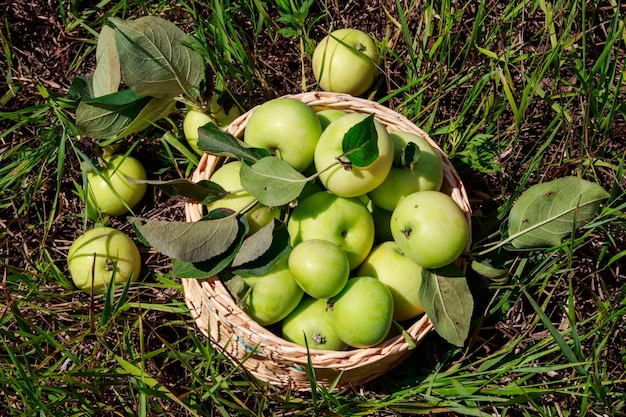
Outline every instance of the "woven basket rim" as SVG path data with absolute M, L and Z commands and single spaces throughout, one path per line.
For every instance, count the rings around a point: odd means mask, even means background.
M 272 360 L 278 357 L 295 365 L 306 366 L 309 360 L 315 367 L 340 370 L 344 372 L 369 366 L 376 367 L 376 363 L 388 355 L 398 355 L 398 362 L 434 328 L 426 313 L 419 317 L 405 331 L 406 335 L 398 335 L 391 338 L 374 347 L 341 351 L 319 350 L 307 351 L 305 347 L 286 341 L 270 330 L 257 323 L 238 306 L 218 277 L 208 277 L 203 280 L 182 279 L 186 302 L 199 329 L 206 335 L 210 335 L 211 331 L 207 326 L 211 315 L 218 316 L 217 322 L 227 320 L 232 329 L 224 331 L 234 333 L 235 338 L 246 347 L 254 349 L 254 342 L 258 342 L 258 347 L 265 352 L 271 352 Z M 404 116 L 376 102 L 344 94 L 323 92 L 311 92 L 282 96 L 286 98 L 295 98 L 307 104 L 316 111 L 323 109 L 338 109 L 350 112 L 372 113 L 390 132 L 401 131 L 412 132 L 426 139 L 441 157 L 444 164 L 444 184 L 448 188 L 444 192 L 448 193 L 463 211 L 470 226 L 471 210 L 468 197 L 462 182 L 447 156 L 435 142 L 425 132 Z M 220 165 L 225 162 L 225 158 L 205 153 L 200 159 L 198 166 L 191 178 L 194 182 L 209 178 Z M 240 138 L 244 131 L 248 118 L 259 106 L 254 106 L 235 120 L 223 130 Z M 198 221 L 203 215 L 203 206 L 193 201 L 186 201 L 185 206 L 185 221 Z M 254 369 L 250 371 L 261 379 L 282 385 L 290 377 L 272 375 Z M 395 363 L 382 370 L 378 369 L 359 377 L 356 383 L 362 383 L 382 374 L 397 364 Z M 232 343 L 232 340 L 212 340 L 223 348 L 225 343 Z M 301 386 L 289 384 L 298 389 L 308 389 Z M 239 340 L 239 336 L 247 338 L 245 343 Z M 466 248 L 472 243 L 470 235 Z M 407 334 L 411 341 L 405 339 Z

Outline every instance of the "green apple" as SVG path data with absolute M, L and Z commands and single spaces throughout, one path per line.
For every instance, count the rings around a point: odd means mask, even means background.
M 349 129 L 365 119 L 368 115 L 357 113 L 350 113 L 335 120 L 322 132 L 315 150 L 314 161 L 316 169 L 320 174 L 319 179 L 327 189 L 337 195 L 345 197 L 353 197 L 365 194 L 376 188 L 384 181 L 392 166 L 394 155 L 394 146 L 384 126 L 377 121 L 374 122 L 378 138 L 377 142 L 379 155 L 375 161 L 366 167 L 358 167 L 352 166 L 348 169 L 342 164 L 336 164 L 337 158 L 343 154 L 343 138 Z
M 267 274 L 259 276 L 248 276 L 242 277 L 245 283 L 250 289 L 250 291 L 243 301 L 243 308 L 246 313 L 257 322 L 263 326 L 271 325 L 278 322 L 283 319 L 293 311 L 298 305 L 303 297 L 304 293 L 293 277 L 289 270 L 286 257 L 279 261 Z
M 446 194 L 436 191 L 419 191 L 403 198 L 393 212 L 390 223 L 391 230 L 394 240 L 405 255 L 419 265 L 428 269 L 443 267 L 451 263 L 459 257 L 467 245 L 469 237 L 469 228 L 465 214 L 452 198 Z
M 316 112 L 320 120 L 323 130 L 332 122 L 342 116 L 346 115 L 347 113 L 343 111 L 338 109 L 334 109 L 330 108 L 331 109 L 326 109 Z
M 196 154 L 201 155 L 205 152 L 198 148 L 199 135 L 198 130 L 201 127 L 209 123 L 216 124 L 216 120 L 209 115 L 198 109 L 189 109 L 186 114 L 183 120 L 183 133 L 190 147 Z
M 244 142 L 252 147 L 263 148 L 278 156 L 297 170 L 302 172 L 311 165 L 316 146 L 322 131 L 321 122 L 311 107 L 297 99 L 289 98 L 277 98 L 265 102 L 256 108 L 249 118 L 244 133 Z
M 232 123 L 235 119 L 241 115 L 241 111 L 237 105 L 225 105 L 222 99 L 218 94 L 214 94 L 211 98 L 209 106 L 209 112 L 210 114 L 220 127 L 224 127 Z
M 329 241 L 320 239 L 313 239 L 300 242 L 291 250 L 288 260 L 289 269 L 300 287 L 309 295 L 318 299 L 326 299 L 336 295 L 344 288 L 350 273 L 350 263 L 347 255 L 338 245 Z
M 254 197 L 242 188 L 239 175 L 242 163 L 238 159 L 220 166 L 211 176 L 210 181 L 214 182 L 226 190 L 232 193 L 225 197 L 207 204 L 207 209 L 209 212 L 218 208 L 224 208 L 232 210 L 236 212 L 244 209 L 252 204 L 255 204 L 246 213 L 246 215 L 250 229 L 249 233 L 253 233 L 269 223 L 274 218 L 279 218 L 281 213 L 280 208 L 270 208 L 257 202 Z
M 115 154 L 105 159 L 106 165 L 99 173 L 89 172 L 87 176 L 88 185 L 87 190 L 88 205 L 97 207 L 101 213 L 116 216 L 126 214 L 129 208 L 133 208 L 143 197 L 147 188 L 146 183 L 136 183 L 128 180 L 146 180 L 146 172 L 140 161 L 130 156 L 119 154 Z
M 345 350 L 347 346 L 337 335 L 332 324 L 332 310 L 327 300 L 304 297 L 299 304 L 282 322 L 282 335 L 284 339 L 302 346 L 306 346 L 311 350 Z
M 392 211 L 403 197 L 418 191 L 439 191 L 443 182 L 443 164 L 440 157 L 432 146 L 424 138 L 409 132 L 397 132 L 389 134 L 395 146 L 394 157 L 394 165 L 385 179 L 377 188 L 367 194 L 376 205 L 386 210 Z M 420 151 L 419 157 L 413 169 L 399 165 L 399 161 L 402 151 L 409 142 L 415 143 Z
M 368 256 L 358 269 L 358 275 L 376 277 L 389 288 L 393 298 L 394 306 L 393 319 L 400 321 L 414 318 L 425 312 L 419 296 L 419 291 L 422 279 L 422 268 L 403 254 L 397 244 L 393 241 L 386 241 L 374 247 Z
M 357 198 L 340 197 L 329 192 L 323 191 L 309 196 L 302 200 L 292 211 L 287 224 L 287 229 L 291 239 L 292 248 L 303 241 L 314 239 L 320 239 L 332 242 L 339 246 L 348 256 L 351 270 L 357 267 L 365 258 L 373 246 L 375 230 L 373 220 L 365 205 Z
M 362 31 L 351 28 L 342 28 L 332 32 L 318 43 L 312 57 L 312 64 L 314 76 L 320 88 L 326 91 L 350 94 L 356 96 L 363 94 L 371 87 L 378 73 L 377 65 L 379 58 L 378 48 L 372 37 Z
M 332 299 L 333 305 L 332 318 L 333 326 L 339 338 L 350 346 L 358 348 L 366 348 L 376 345 L 385 339 L 391 327 L 394 307 L 391 293 L 387 286 L 374 277 L 364 276 L 360 276 L 350 279 L 340 294 Z
M 108 227 L 98 227 L 87 231 L 74 240 L 69 249 L 67 260 L 69 274 L 77 288 L 87 291 L 92 288 L 96 291 L 100 291 L 106 288 L 114 277 L 114 284 L 120 284 L 126 282 L 130 279 L 134 281 L 139 278 L 141 270 L 141 259 L 139 251 L 133 240 L 126 234 L 116 229 Z

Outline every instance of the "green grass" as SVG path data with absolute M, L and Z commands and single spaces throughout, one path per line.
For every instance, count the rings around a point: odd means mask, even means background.
M 57 80 L 40 79 L 12 25 L 2 25 L 0 140 L 0 335 L 0 415 L 141 415 L 400 415 L 419 414 L 507 416 L 623 415 L 626 398 L 626 355 L 625 350 L 626 282 L 621 264 L 626 254 L 625 142 L 624 9 L 619 2 L 567 0 L 377 2 L 375 26 L 384 65 L 372 98 L 397 110 L 425 129 L 450 157 L 466 185 L 474 211 L 474 242 L 469 259 L 482 263 L 482 276 L 470 268 L 468 274 L 476 302 L 472 333 L 464 348 L 450 346 L 432 333 L 402 366 L 359 388 L 308 393 L 290 392 L 253 380 L 198 331 L 184 302 L 180 281 L 170 276 L 168 260 L 142 247 L 145 266 L 139 283 L 117 293 L 92 296 L 73 290 L 64 262 L 71 239 L 92 223 L 83 215 L 79 196 L 84 180 L 79 166 L 84 157 L 95 161 L 97 150 L 87 138 L 77 138 L 73 118 L 74 104 L 62 86 L 91 68 L 98 30 L 110 15 L 131 18 L 152 13 L 165 16 L 196 36 L 192 46 L 208 60 L 206 91 L 227 90 L 246 109 L 270 97 L 314 88 L 309 59 L 315 41 L 335 26 L 359 24 L 362 12 L 343 6 L 344 2 L 262 1 L 156 2 L 103 0 L 100 4 L 61 0 L 51 14 L 73 50 Z M 496 244 L 506 237 L 506 221 L 515 199 L 531 184 L 571 174 L 600 183 L 612 195 L 597 218 L 557 247 L 542 251 L 514 251 Z M 153 178 L 189 177 L 196 163 L 181 151 L 181 115 L 176 113 L 153 129 L 131 138 L 123 146 L 143 155 Z M 139 212 L 159 219 L 182 214 L 181 203 L 152 190 Z M 131 232 L 125 219 L 103 218 L 104 222 Z M 295 58 L 288 66 L 282 58 L 287 51 Z

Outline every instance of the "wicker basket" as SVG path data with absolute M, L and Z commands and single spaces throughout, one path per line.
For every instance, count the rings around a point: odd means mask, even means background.
M 338 386 L 360 385 L 383 374 L 397 365 L 411 353 L 411 348 L 419 343 L 432 329 L 432 324 L 426 315 L 421 316 L 406 330 L 412 339 L 412 345 L 402 336 L 396 336 L 374 347 L 344 351 L 313 350 L 309 352 L 303 347 L 286 341 L 254 321 L 236 304 L 226 288 L 216 276 L 201 280 L 183 279 L 183 285 L 186 302 L 201 332 L 210 337 L 211 342 L 220 347 L 236 362 L 259 379 L 291 390 L 310 390 L 311 386 L 307 372 L 309 359 L 314 369 L 317 383 L 326 386 L 334 384 L 339 377 Z M 466 214 L 468 225 L 470 221 L 470 207 L 463 184 L 446 156 L 428 135 L 403 116 L 374 102 L 342 94 L 319 92 L 313 92 L 287 96 L 303 101 L 317 111 L 325 109 L 338 109 L 348 112 L 372 114 L 390 131 L 408 131 L 424 137 L 440 154 L 444 163 L 444 182 L 441 190 L 451 196 Z M 205 153 L 192 177 L 193 182 L 208 179 L 224 159 Z M 242 137 L 252 109 L 238 118 L 224 130 L 238 137 Z M 190 201 L 185 205 L 186 221 L 197 221 L 205 214 L 203 205 Z

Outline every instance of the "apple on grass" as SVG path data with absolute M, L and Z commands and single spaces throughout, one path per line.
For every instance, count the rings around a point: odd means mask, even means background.
M 374 123 L 377 134 L 378 156 L 374 162 L 365 167 L 352 166 L 348 169 L 342 164 L 337 164 L 337 158 L 343 155 L 343 139 L 348 130 L 365 119 L 368 115 L 357 113 L 351 113 L 343 116 L 330 123 L 326 129 L 322 132 L 315 150 L 314 161 L 316 170 L 320 173 L 319 178 L 325 188 L 337 195 L 344 197 L 354 197 L 364 195 L 377 187 L 384 181 L 392 166 L 394 155 L 394 146 L 384 126 L 375 119 Z
M 394 241 L 386 241 L 374 247 L 368 256 L 358 269 L 358 275 L 376 277 L 390 289 L 394 303 L 394 310 L 393 319 L 399 321 L 415 318 L 425 311 L 419 296 L 419 292 L 422 280 L 422 267 L 418 265 L 405 256 Z
M 348 279 L 350 272 L 350 263 L 347 255 L 338 245 L 329 241 L 320 239 L 312 239 L 299 242 L 291 251 L 288 258 L 289 269 L 300 287 L 310 296 L 319 299 L 326 299 L 334 296 L 342 290 Z
M 145 180 L 147 176 L 144 168 L 140 161 L 130 156 L 119 154 L 115 154 L 105 159 L 106 167 L 99 172 L 87 172 L 87 191 L 88 209 L 94 207 L 104 214 L 116 216 L 125 214 L 142 200 L 148 186 L 144 183 L 129 182 L 129 179 L 136 180 Z
M 392 295 L 386 285 L 376 278 L 367 276 L 358 276 L 349 280 L 341 293 L 332 299 L 333 306 L 332 317 L 333 326 L 339 338 L 350 346 L 358 348 L 365 348 L 373 346 L 384 340 L 391 327 L 394 308 Z
M 387 210 L 392 211 L 403 197 L 418 191 L 439 191 L 443 182 L 443 162 L 433 147 L 424 138 L 409 132 L 394 132 L 389 135 L 394 144 L 394 164 L 384 181 L 376 188 L 367 194 L 377 206 Z M 420 150 L 419 158 L 412 169 L 401 165 L 399 161 L 403 150 L 409 142 L 416 144 Z
M 282 159 L 301 173 L 311 165 L 316 146 L 322 131 L 321 121 L 311 107 L 297 99 L 281 97 L 267 101 L 257 107 L 248 119 L 244 133 L 244 142 L 251 147 L 266 149 Z
M 348 256 L 351 270 L 357 267 L 365 258 L 373 246 L 374 238 L 374 222 L 367 208 L 359 199 L 342 197 L 333 194 L 327 191 L 323 191 L 311 195 L 302 200 L 293 210 L 287 224 L 287 228 L 293 247 L 306 240 L 317 239 L 327 240 L 339 246 Z
M 244 310 L 247 314 L 262 326 L 267 326 L 278 322 L 284 318 L 294 310 L 300 302 L 304 293 L 293 277 L 289 270 L 286 257 L 277 262 L 269 273 L 259 276 L 247 276 L 241 277 L 250 290 L 243 300 Z
M 108 227 L 99 227 L 89 230 L 74 240 L 70 247 L 67 258 L 68 271 L 76 287 L 88 292 L 92 287 L 94 291 L 101 291 L 111 284 L 113 278 L 115 284 L 122 284 L 130 279 L 134 281 L 138 279 L 141 271 L 141 259 L 139 251 L 133 240 L 126 234 L 116 229 Z
M 378 49 L 372 37 L 360 30 L 352 28 L 342 28 L 332 32 L 319 42 L 314 51 L 312 58 L 312 64 L 314 76 L 320 88 L 326 91 L 350 94 L 356 96 L 363 94 L 371 87 L 378 73 L 377 65 L 379 58 Z
M 345 350 L 348 346 L 337 336 L 332 323 L 332 309 L 327 300 L 304 297 L 296 308 L 282 321 L 282 335 L 284 339 L 302 346 L 306 346 L 311 350 Z
M 420 191 L 409 195 L 402 199 L 392 213 L 390 225 L 393 238 L 403 253 L 410 259 L 424 268 L 431 269 L 445 266 L 453 262 L 461 255 L 467 244 L 469 237 L 469 227 L 467 223 L 465 214 L 451 197 L 439 191 Z
M 250 229 L 249 234 L 254 233 L 270 222 L 274 218 L 278 218 L 281 213 L 280 208 L 271 208 L 256 202 L 254 197 L 242 188 L 239 175 L 242 163 L 238 159 L 220 166 L 211 176 L 210 181 L 220 185 L 223 189 L 232 193 L 221 199 L 213 201 L 206 206 L 209 212 L 218 208 L 225 208 L 237 212 L 244 209 L 252 204 L 255 204 L 246 213 L 248 224 Z

